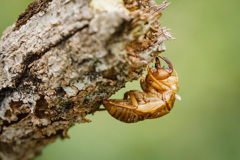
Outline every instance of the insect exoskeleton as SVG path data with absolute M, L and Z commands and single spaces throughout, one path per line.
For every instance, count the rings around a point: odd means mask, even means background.
M 162 116 L 170 112 L 174 105 L 175 99 L 181 100 L 180 96 L 176 94 L 179 90 L 178 81 L 178 76 L 171 63 L 167 58 L 158 56 L 168 64 L 169 68 L 161 67 L 160 60 L 157 56 L 156 59 L 155 67 L 151 68 L 147 67 L 148 74 L 141 79 L 140 82 L 143 92 L 137 90 L 133 90 L 129 91 L 124 94 L 124 98 L 122 99 L 103 100 L 103 104 L 106 109 L 110 115 L 119 120 L 123 122 L 130 123 L 141 121 L 147 119 L 154 119 Z

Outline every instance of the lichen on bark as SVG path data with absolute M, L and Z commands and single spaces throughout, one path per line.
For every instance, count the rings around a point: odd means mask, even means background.
M 0 159 L 31 159 L 41 152 L 42 148 L 47 144 L 54 141 L 59 136 L 63 137 L 68 137 L 67 133 L 68 129 L 76 123 L 91 122 L 85 118 L 85 115 L 97 111 L 103 99 L 107 99 L 113 94 L 125 85 L 126 82 L 136 80 L 140 77 L 148 63 L 152 62 L 154 58 L 165 49 L 164 41 L 173 38 L 166 28 L 161 28 L 159 18 L 162 12 L 169 4 L 165 2 L 157 6 L 153 0 L 118 0 L 114 1 L 94 0 L 41 0 L 31 3 L 24 13 L 20 15 L 18 21 L 7 29 L 4 33 L 0 41 L 0 146 Z

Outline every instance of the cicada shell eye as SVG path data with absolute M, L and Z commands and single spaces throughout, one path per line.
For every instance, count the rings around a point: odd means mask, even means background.
M 157 69 L 156 72 L 154 72 L 152 73 L 154 77 L 158 80 L 161 80 L 169 78 L 171 75 L 171 74 L 167 69 L 161 68 L 155 68 Z

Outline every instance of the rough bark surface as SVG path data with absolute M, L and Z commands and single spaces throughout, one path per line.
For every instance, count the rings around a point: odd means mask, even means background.
M 0 159 L 5 160 L 24 160 L 31 159 L 41 152 L 42 148 L 49 143 L 54 141 L 58 136 L 67 137 L 67 130 L 76 123 L 82 123 L 91 121 L 85 118 L 86 114 L 95 112 L 101 104 L 103 99 L 107 99 L 118 90 L 124 86 L 126 82 L 138 79 L 141 75 L 148 63 L 152 62 L 155 56 L 165 50 L 164 41 L 173 37 L 165 28 L 160 27 L 159 17 L 168 4 L 164 2 L 160 5 L 156 5 L 154 1 L 150 0 L 73 0 L 39 0 L 29 5 L 25 12 L 20 15 L 18 21 L 5 31 L 0 41 Z

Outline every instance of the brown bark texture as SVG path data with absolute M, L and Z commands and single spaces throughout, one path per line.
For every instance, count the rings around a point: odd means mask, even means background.
M 164 42 L 169 39 L 173 38 L 166 28 L 161 28 L 159 18 L 162 12 L 169 4 L 164 1 L 160 6 L 151 0 L 39 0 L 30 4 L 24 13 L 20 15 L 17 21 L 4 32 L 0 42 L 0 160 L 25 160 L 32 159 L 41 152 L 44 146 L 53 141 L 59 136 L 63 138 L 68 137 L 67 133 L 68 129 L 76 123 L 90 122 L 85 116 L 96 111 L 101 104 L 103 99 L 107 99 L 113 94 L 125 85 L 126 82 L 136 80 L 139 78 L 145 69 L 147 64 L 153 61 L 158 54 L 165 50 Z

